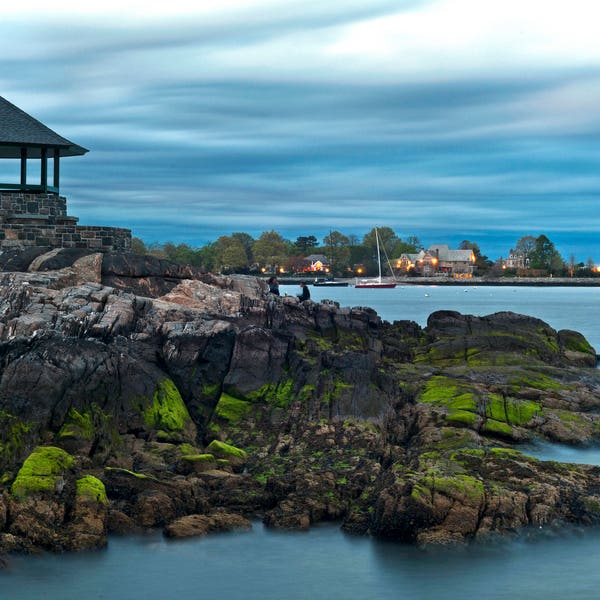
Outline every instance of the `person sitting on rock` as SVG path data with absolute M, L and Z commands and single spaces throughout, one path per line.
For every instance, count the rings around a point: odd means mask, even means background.
M 276 277 L 274 276 L 273 276 L 269 278 L 267 282 L 269 287 L 269 292 L 273 294 L 278 296 L 280 295 L 279 288 L 279 284 Z
M 300 285 L 301 289 L 301 293 L 297 296 L 301 302 L 305 301 L 310 299 L 310 292 L 305 282 L 301 282 Z

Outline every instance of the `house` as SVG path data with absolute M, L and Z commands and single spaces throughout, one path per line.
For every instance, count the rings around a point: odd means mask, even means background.
M 508 258 L 502 260 L 502 264 L 504 268 L 519 269 L 525 269 L 529 268 L 529 258 L 523 253 L 517 252 L 511 248 L 509 254 Z
M 394 262 L 398 274 L 404 274 L 410 271 L 422 276 L 449 276 L 457 278 L 471 278 L 475 270 L 475 253 L 470 249 L 452 250 L 447 244 L 436 244 L 415 254 L 404 253 Z
M 461 278 L 464 277 L 472 277 L 475 270 L 475 264 L 476 258 L 472 249 L 460 249 L 456 250 L 450 249 L 448 245 L 444 244 L 437 244 L 429 247 L 428 252 L 438 259 L 437 269 L 439 273 L 443 273 L 453 277 Z
M 302 270 L 305 272 L 319 272 L 323 271 L 327 272 L 329 269 L 329 260 L 327 256 L 320 254 L 312 254 L 303 258 L 305 265 Z
M 412 270 L 413 272 L 423 276 L 430 276 L 435 275 L 438 261 L 436 257 L 431 255 L 429 252 L 423 249 L 418 253 L 403 253 L 395 262 L 395 271 L 400 275 L 408 273 Z

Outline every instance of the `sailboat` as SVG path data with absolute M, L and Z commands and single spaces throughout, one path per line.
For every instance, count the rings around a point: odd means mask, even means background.
M 382 279 L 380 244 L 378 232 L 377 228 L 375 228 L 375 233 L 377 250 L 378 272 L 378 278 L 362 279 L 356 279 L 355 288 L 395 288 L 397 284 L 394 277 L 390 263 L 384 248 L 383 248 L 392 276 L 392 280 L 388 279 Z

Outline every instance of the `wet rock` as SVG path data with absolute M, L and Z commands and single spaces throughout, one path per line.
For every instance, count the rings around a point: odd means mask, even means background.
M 238 530 L 246 530 L 251 528 L 251 524 L 249 520 L 239 515 L 223 512 L 219 512 L 209 515 L 192 514 L 175 520 L 164 528 L 164 533 L 167 537 L 178 538 L 201 536 L 214 532 L 220 532 Z

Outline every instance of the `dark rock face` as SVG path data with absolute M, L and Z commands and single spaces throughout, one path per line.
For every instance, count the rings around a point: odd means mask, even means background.
M 269 526 L 303 530 L 317 521 L 339 519 L 347 530 L 422 544 L 461 542 L 528 526 L 566 522 L 597 523 L 600 519 L 600 469 L 539 462 L 519 451 L 520 444 L 538 437 L 568 443 L 597 443 L 600 430 L 600 374 L 595 368 L 595 352 L 578 332 L 554 331 L 538 319 L 507 313 L 477 317 L 445 311 L 432 314 L 425 330 L 410 322 L 384 323 L 372 310 L 268 296 L 261 281 L 249 277 L 221 278 L 136 258 L 58 253 L 33 257 L 34 272 L 3 274 L 0 292 L 0 552 L 77 549 L 103 546 L 108 531 L 125 532 L 148 527 L 164 527 L 167 535 L 186 536 L 245 525 L 247 516 L 261 515 Z M 161 291 L 157 298 L 133 294 L 132 289 Z M 127 289 L 105 286 L 106 277 L 112 277 Z M 156 277 L 161 285 L 141 285 L 142 280 Z M 48 265 L 66 265 L 57 271 L 41 271 Z

